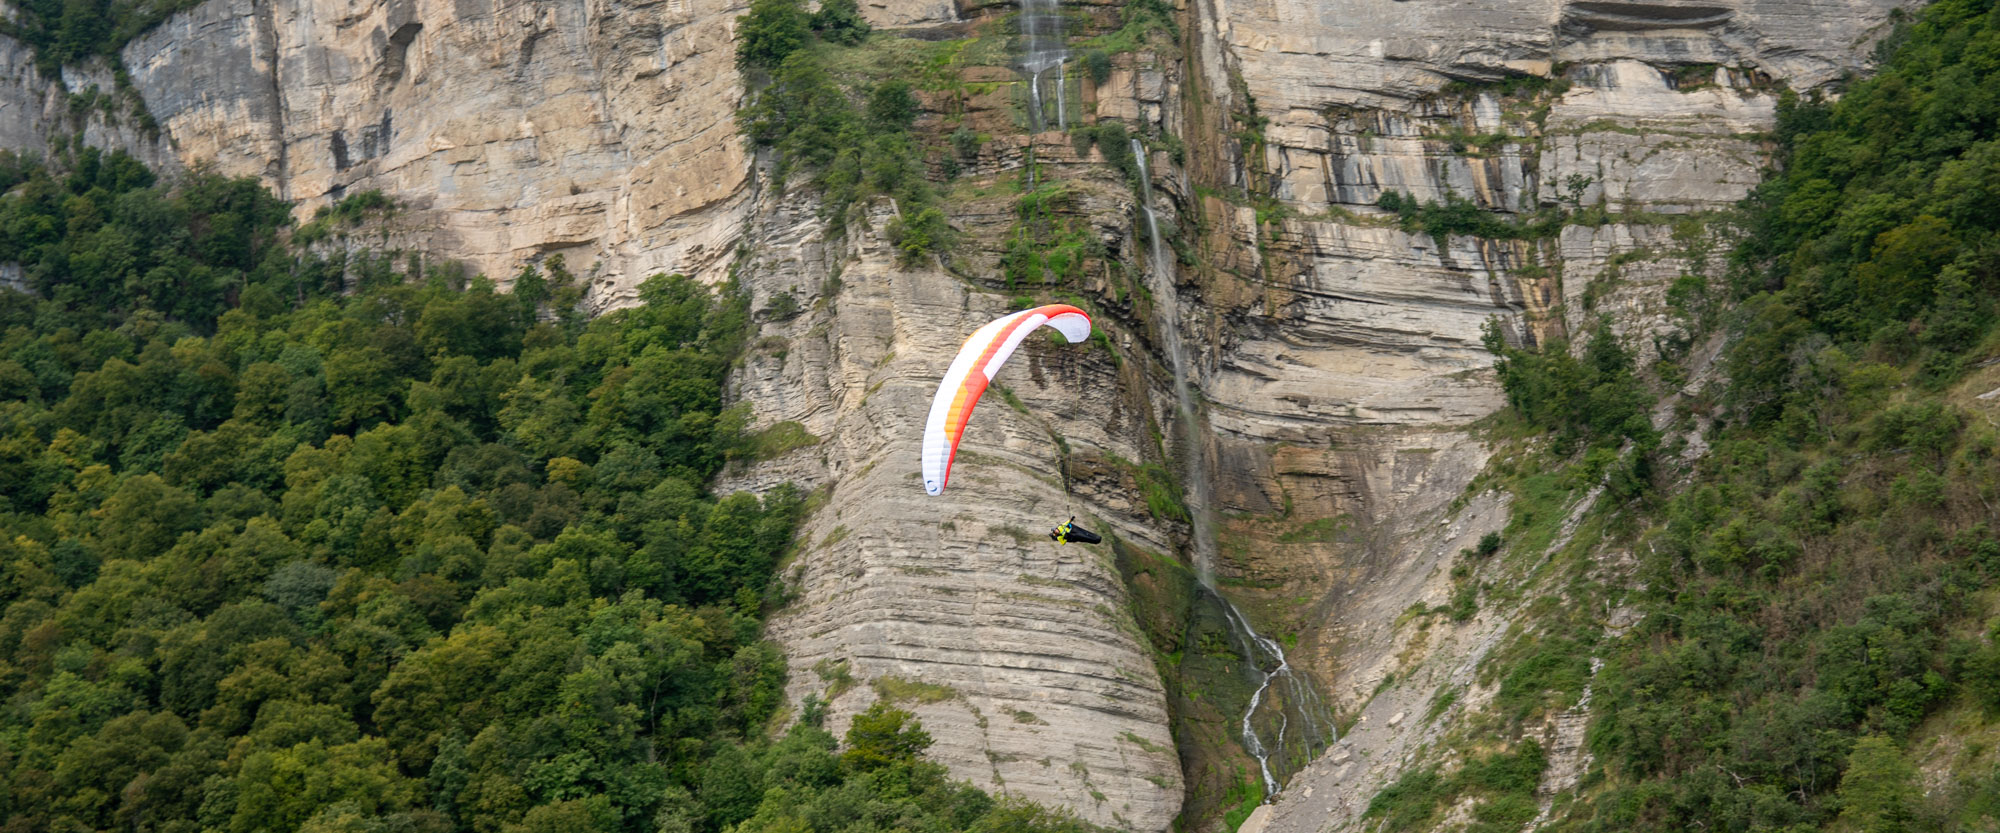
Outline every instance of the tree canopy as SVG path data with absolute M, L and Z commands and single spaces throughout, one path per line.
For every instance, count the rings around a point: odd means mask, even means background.
M 1999 436 L 1965 379 L 2000 350 L 1994 314 L 2000 271 L 2000 204 L 1990 199 L 2000 157 L 2000 13 L 1989 0 L 1942 0 L 1906 21 L 1883 44 L 1878 74 L 1848 83 L 1837 101 L 1786 95 L 1779 113 L 1779 169 L 1744 203 L 1727 287 L 1685 276 L 1669 296 L 1692 333 L 1704 334 L 1708 292 L 1729 295 L 1723 382 L 1682 395 L 1672 434 L 1701 437 L 1709 448 L 1678 461 L 1662 453 L 1643 406 L 1661 394 L 1601 327 L 1581 353 L 1553 344 L 1536 353 L 1490 338 L 1511 406 L 1532 428 L 1557 438 L 1535 471 L 1518 471 L 1512 542 L 1570 523 L 1590 553 L 1631 552 L 1632 576 L 1579 566 L 1563 609 L 1549 611 L 1494 670 L 1500 704 L 1529 703 L 1514 719 L 1590 690 L 1592 771 L 1557 830 L 1970 830 L 1990 828 L 2000 783 L 1990 767 L 1952 769 L 1933 756 L 1920 776 L 1910 749 L 1938 731 L 1986 731 L 2000 710 L 2000 651 L 1991 602 L 2000 567 L 1994 496 L 2000 493 Z M 1629 633 L 1613 634 L 1588 611 L 1599 603 L 1639 614 Z M 1596 511 L 1573 517 L 1568 496 L 1603 485 Z M 1382 811 L 1427 788 L 1412 775 Z M 1603 660 L 1594 676 L 1583 656 Z
M 712 496 L 708 482 L 745 443 L 742 412 L 724 408 L 723 380 L 748 331 L 745 294 L 666 274 L 645 281 L 638 306 L 586 321 L 560 259 L 522 273 L 511 295 L 445 264 L 395 270 L 391 259 L 333 264 L 299 249 L 282 204 L 250 182 L 202 175 L 163 185 L 130 159 L 87 152 L 44 165 L 0 157 L 15 189 L 0 198 L 0 259 L 27 263 L 31 292 L 0 293 L 0 830 L 321 831 L 675 831 L 1072 830 L 1076 822 L 995 801 L 915 757 L 924 737 L 907 714 L 878 706 L 848 740 L 870 763 L 851 765 L 814 714 L 786 731 L 785 663 L 761 624 L 780 599 L 775 573 L 806 503 L 795 489 Z M 901 728 L 884 742 L 868 727 L 884 720 Z

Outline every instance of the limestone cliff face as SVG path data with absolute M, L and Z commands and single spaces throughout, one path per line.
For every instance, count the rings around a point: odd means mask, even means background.
M 122 56 L 138 89 L 184 159 L 210 161 L 224 174 L 259 176 L 306 212 L 356 190 L 381 189 L 413 206 L 412 226 L 426 230 L 430 249 L 460 257 L 504 283 L 524 263 L 562 252 L 573 270 L 594 275 L 592 301 L 601 307 L 627 302 L 638 279 L 662 270 L 714 277 L 734 252 L 747 206 L 748 160 L 732 119 L 742 90 L 733 67 L 731 28 L 742 4 L 717 0 L 594 3 L 369 1 L 361 2 L 210 0 L 129 44 Z
M 160 133 L 154 137 L 121 110 L 72 112 L 68 95 L 110 80 L 87 69 L 41 78 L 21 45 L 0 36 L 0 147 L 36 150 L 73 131 L 166 165 L 202 163 L 261 178 L 307 211 L 355 191 L 379 188 L 407 204 L 400 241 L 464 259 L 499 279 L 557 252 L 591 281 L 598 309 L 629 302 L 639 279 L 662 270 L 719 278 L 733 267 L 764 314 L 733 391 L 763 426 L 795 421 L 820 442 L 727 472 L 724 489 L 795 481 L 823 492 L 785 575 L 795 597 L 772 631 L 790 655 L 792 696 L 829 696 L 834 729 L 878 697 L 914 710 L 938 741 L 930 753 L 976 783 L 1134 830 L 1166 830 L 1191 794 L 1169 725 L 1169 689 L 1108 550 L 1051 546 L 1039 530 L 1071 513 L 1139 551 L 1180 553 L 1190 530 L 1149 513 L 1131 464 L 1180 465 L 1165 438 L 1179 430 L 1154 307 L 1110 263 L 1145 269 L 1135 194 L 1101 156 L 1058 133 L 1021 136 L 1004 86 L 974 98 L 964 118 L 992 136 L 945 207 L 966 240 L 947 260 L 902 269 L 879 235 L 896 208 L 883 201 L 833 238 L 809 189 L 772 186 L 735 133 L 741 95 L 730 38 L 738 0 L 523 2 L 519 0 L 209 0 L 128 45 L 122 58 Z M 1815 88 L 1856 67 L 1900 0 L 1499 0 L 1191 0 L 1178 11 L 1183 40 L 1121 55 L 1106 83 L 1080 85 L 1081 121 L 1116 120 L 1185 150 L 1184 164 L 1153 139 L 1154 206 L 1191 263 L 1175 269 L 1215 500 L 1223 517 L 1222 580 L 1265 630 L 1296 637 L 1295 655 L 1354 729 L 1251 822 L 1271 830 L 1345 829 L 1425 740 L 1449 724 L 1411 718 L 1444 685 L 1460 686 L 1509 624 L 1503 609 L 1421 633 L 1395 623 L 1405 608 L 1446 602 L 1450 557 L 1508 519 L 1503 500 L 1464 493 L 1491 453 L 1466 426 L 1503 405 L 1480 334 L 1490 320 L 1515 341 L 1564 340 L 1603 317 L 1649 361 L 1683 353 L 1666 290 L 1684 276 L 1715 277 L 1715 213 L 1748 193 L 1765 165 L 1779 87 Z M 962 335 L 1011 305 L 997 265 L 1031 149 L 1039 175 L 1071 183 L 1071 215 L 1103 243 L 1104 258 L 1069 290 L 1097 304 L 1109 344 L 1057 345 L 1031 338 L 1002 381 L 1011 397 L 989 396 L 962 447 L 950 492 L 928 499 L 916 481 L 917 442 L 930 392 Z M 1500 240 L 1408 229 L 1374 204 L 1391 191 L 1423 201 L 1462 199 L 1504 216 L 1568 210 L 1559 233 Z M 862 4 L 875 24 L 943 38 L 952 24 L 1009 13 L 995 3 L 882 0 Z
M 1472 682 L 1474 665 L 1497 644 L 1513 613 L 1502 607 L 1453 626 L 1395 624 L 1413 604 L 1444 605 L 1452 589 L 1444 575 L 1458 550 L 1508 517 L 1484 495 L 1450 507 L 1485 459 L 1466 423 L 1499 404 L 1477 344 L 1479 321 L 1496 316 L 1511 339 L 1548 341 L 1586 332 L 1601 316 L 1648 364 L 1664 355 L 1697 366 L 1671 311 L 1670 284 L 1719 278 L 1719 213 L 1749 192 L 1767 163 L 1778 88 L 1811 89 L 1858 67 L 1896 2 L 1723 2 L 1307 3 L 1210 0 L 1193 6 L 1218 63 L 1208 88 L 1235 109 L 1269 120 L 1240 162 L 1213 166 L 1215 179 L 1265 188 L 1293 209 L 1293 217 L 1256 228 L 1247 208 L 1232 223 L 1245 246 L 1262 231 L 1260 267 L 1215 274 L 1207 291 L 1253 296 L 1227 326 L 1204 387 L 1218 432 L 1223 508 L 1246 514 L 1235 526 L 1264 545 L 1247 547 L 1234 567 L 1266 588 L 1251 599 L 1318 598 L 1313 606 L 1266 604 L 1280 626 L 1294 629 L 1352 730 L 1243 829 L 1279 831 L 1357 830 L 1369 799 L 1426 745 L 1493 694 Z M 1401 234 L 1369 207 L 1387 190 L 1427 200 L 1463 199 L 1502 214 L 1561 208 L 1571 217 L 1555 236 L 1512 242 Z M 1285 546 L 1253 518 L 1282 504 L 1350 524 L 1336 543 Z M 1551 723 L 1545 745 L 1559 753 L 1549 790 L 1578 773 L 1582 711 Z M 1437 721 L 1423 713 L 1446 686 L 1465 694 Z M 1524 74 L 1556 83 L 1491 83 Z
M 171 172 L 181 167 L 181 160 L 173 151 L 164 133 L 144 127 L 134 96 L 118 89 L 111 71 L 98 64 L 65 68 L 59 77 L 46 77 L 36 68 L 33 53 L 24 43 L 0 34 L 0 149 L 37 154 L 46 153 L 52 141 L 80 135 L 85 143 L 98 148 L 122 148 L 157 170 Z M 0 4 L 0 17 L 6 16 L 6 4 Z
M 1154 524 L 1115 465 L 1097 480 L 1100 501 L 1071 499 L 1056 474 L 1059 443 L 1070 443 L 1079 466 L 1152 457 L 1164 372 L 1124 335 L 1129 362 L 1099 347 L 1029 344 L 1014 361 L 1007 384 L 1023 410 L 991 398 L 964 449 L 950 495 L 927 500 L 914 478 L 918 432 L 930 392 L 964 333 L 1006 310 L 1009 300 L 940 268 L 899 269 L 878 234 L 895 209 L 886 203 L 834 245 L 810 190 L 770 191 L 735 131 L 740 95 L 729 31 L 743 4 L 688 2 L 621 4 L 209 1 L 132 42 L 121 57 L 170 146 L 185 161 L 261 178 L 307 213 L 346 194 L 379 188 L 404 204 L 391 235 L 396 244 L 462 258 L 496 278 L 556 252 L 592 281 L 590 302 L 602 309 L 629 302 L 644 275 L 677 270 L 716 280 L 734 266 L 760 310 L 787 294 L 806 314 L 765 321 L 735 386 L 762 425 L 795 420 L 825 442 L 730 474 L 720 488 L 759 488 L 792 480 L 829 496 L 802 532 L 791 606 L 772 628 L 791 656 L 793 694 L 829 696 L 834 730 L 874 699 L 887 696 L 917 713 L 937 742 L 930 753 L 963 778 L 1120 828 L 1164 830 L 1178 814 L 1183 788 L 1161 681 L 1130 613 L 1117 568 L 1102 551 L 1055 548 L 1040 531 L 1070 513 L 1134 546 L 1170 553 L 1185 530 Z M 1029 142 L 1008 125 L 1006 94 L 990 97 L 982 117 L 1002 136 L 981 166 L 999 176 L 1019 171 Z M 1100 176 L 1087 209 L 1120 241 L 1132 226 L 1133 198 L 1115 177 Z M 64 90 L 33 75 L 23 49 L 13 52 L 14 95 L 46 109 Z M 997 239 L 1013 213 L 1011 197 L 952 205 L 960 225 L 989 222 Z M 1102 171 L 1053 134 L 1042 156 Z M 11 147 L 39 148 L 58 124 L 7 137 Z M 909 12 L 909 23 L 957 15 L 949 4 Z M 965 261 L 990 278 L 993 257 L 968 250 Z
M 1164 830 L 1180 808 L 1181 782 L 1160 681 L 1129 611 L 1118 571 L 1101 548 L 1054 546 L 1042 533 L 1051 522 L 1075 513 L 1084 524 L 1154 551 L 1172 548 L 1170 533 L 1146 522 L 1143 506 L 1083 500 L 1066 493 L 1055 462 L 1064 454 L 1142 458 L 1151 442 L 1148 401 L 1157 401 L 1156 379 L 1098 345 L 1066 345 L 1031 336 L 981 407 L 958 455 L 950 488 L 940 497 L 926 496 L 916 477 L 922 412 L 964 334 L 1011 309 L 1005 298 L 978 289 L 934 266 L 900 269 L 876 232 L 894 215 L 884 202 L 842 241 L 829 244 L 810 195 L 794 193 L 766 210 L 738 273 L 750 276 L 757 308 L 790 294 L 807 312 L 762 326 L 762 339 L 740 375 L 738 393 L 764 423 L 797 421 L 822 442 L 724 476 L 724 488 L 788 480 L 826 489 L 826 502 L 809 520 L 786 579 L 797 595 L 771 630 L 791 655 L 791 694 L 831 699 L 830 725 L 839 731 L 854 712 L 883 697 L 915 712 L 937 741 L 931 754 L 982 787 L 1073 808 L 1084 817 L 1113 827 Z

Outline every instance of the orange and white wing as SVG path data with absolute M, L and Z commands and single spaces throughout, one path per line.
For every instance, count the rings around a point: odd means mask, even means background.
M 1059 331 L 1071 343 L 1081 343 L 1091 335 L 1091 322 L 1085 311 L 1071 305 L 1053 304 L 1017 312 L 988 323 L 969 337 L 951 364 L 934 397 L 926 425 L 922 453 L 922 471 L 926 491 L 933 496 L 941 493 L 948 481 L 955 452 L 975 405 L 999 370 L 1028 334 L 1044 324 Z

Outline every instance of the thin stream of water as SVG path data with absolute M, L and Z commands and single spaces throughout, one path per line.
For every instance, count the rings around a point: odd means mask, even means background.
M 1040 94 L 1040 73 L 1035 71 L 1031 76 L 1029 88 L 1030 102 L 1030 111 L 1031 133 L 1038 133 L 1042 131 L 1042 108 Z
M 1066 59 L 1059 59 L 1056 66 L 1056 80 L 1058 129 L 1067 130 L 1066 117 L 1065 88 L 1065 67 Z
M 1304 676 L 1294 673 L 1280 644 L 1256 632 L 1242 612 L 1217 590 L 1213 579 L 1216 544 L 1205 457 L 1194 440 L 1197 435 L 1197 415 L 1188 378 L 1188 357 L 1179 331 L 1180 317 L 1172 264 L 1164 256 L 1156 215 L 1152 207 L 1148 156 L 1141 142 L 1136 137 L 1130 141 L 1139 169 L 1142 214 L 1146 223 L 1150 246 L 1152 289 L 1160 314 L 1159 332 L 1171 366 L 1178 412 L 1185 437 L 1186 488 L 1194 535 L 1196 574 L 1203 588 L 1221 604 L 1228 624 L 1254 675 L 1259 678 L 1241 720 L 1240 736 L 1245 749 L 1258 761 L 1267 801 L 1280 790 L 1269 763 L 1274 752 L 1282 758 L 1294 711 L 1305 724 L 1298 735 L 1308 755 L 1331 740 L 1332 725 L 1319 719 L 1325 708 L 1316 690 Z M 1277 708 L 1277 726 L 1268 748 L 1252 722 L 1275 682 L 1291 708 Z M 1264 671 L 1263 656 L 1277 661 L 1275 669 Z
M 1029 120 L 1031 133 L 1039 133 L 1047 129 L 1046 115 L 1043 111 L 1042 76 L 1051 68 L 1060 68 L 1066 59 L 1061 17 L 1058 12 L 1058 0 L 1021 0 L 1019 24 L 1023 40 L 1022 71 L 1029 76 Z M 1061 72 L 1058 76 L 1058 123 L 1066 128 L 1066 116 L 1062 111 Z

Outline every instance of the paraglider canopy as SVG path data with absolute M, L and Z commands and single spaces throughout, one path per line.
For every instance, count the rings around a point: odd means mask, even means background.
M 946 373 L 934 397 L 926 425 L 922 454 L 922 471 L 926 491 L 932 495 L 941 494 L 948 481 L 952 459 L 974 407 L 995 375 L 1028 334 L 1044 324 L 1059 331 L 1070 344 L 1087 340 L 1091 332 L 1091 322 L 1085 311 L 1067 304 L 1053 304 L 1013 313 L 982 326 L 966 340 Z

